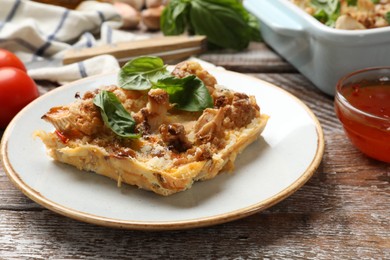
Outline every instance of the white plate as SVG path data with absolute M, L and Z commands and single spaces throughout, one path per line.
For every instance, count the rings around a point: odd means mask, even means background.
M 302 102 L 282 89 L 255 78 L 232 72 L 219 70 L 210 70 L 219 83 L 235 90 L 255 95 L 263 113 L 270 115 L 268 124 L 260 139 L 252 144 L 237 158 L 235 171 L 231 174 L 222 174 L 209 181 L 195 183 L 191 189 L 168 197 L 164 197 L 126 185 L 118 188 L 116 182 L 93 173 L 79 171 L 71 166 L 55 162 L 47 156 L 43 143 L 38 139 L 33 139 L 33 131 L 40 129 L 52 131 L 52 126 L 39 118 L 52 107 L 62 105 L 72 102 L 76 92 L 83 92 L 108 84 L 116 84 L 116 75 L 110 74 L 84 79 L 56 89 L 38 98 L 19 113 L 10 124 L 4 133 L 1 145 L 1 156 L 4 168 L 9 177 L 20 190 L 34 201 L 53 211 L 78 220 L 105 226 L 135 229 L 161 230 L 190 228 L 217 224 L 241 218 L 268 208 L 290 195 L 303 185 L 312 175 L 320 164 L 324 149 L 324 141 L 322 129 L 314 114 Z

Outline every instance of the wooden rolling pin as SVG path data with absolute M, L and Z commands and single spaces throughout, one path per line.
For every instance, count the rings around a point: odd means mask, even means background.
M 140 40 L 106 45 L 80 49 L 73 49 L 66 52 L 64 56 L 63 63 L 64 65 L 84 60 L 96 56 L 106 54 L 112 55 L 117 58 L 120 64 L 123 64 L 132 58 L 144 55 L 160 56 L 164 61 L 177 60 L 190 57 L 190 56 L 204 52 L 206 49 L 206 36 L 165 36 L 163 37 L 158 37 L 145 40 Z

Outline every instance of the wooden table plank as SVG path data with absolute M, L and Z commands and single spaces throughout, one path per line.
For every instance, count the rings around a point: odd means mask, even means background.
M 199 58 L 233 71 L 248 73 L 255 73 L 262 72 L 260 73 L 274 72 L 283 73 L 292 72 L 296 72 L 296 69 L 288 63 L 282 58 L 274 52 L 265 44 L 255 42 L 257 43 L 251 43 L 248 49 L 240 52 L 223 50 L 219 51 L 214 51 L 208 52 L 199 56 Z
M 268 211 L 237 221 L 213 227 L 182 231 L 162 232 L 148 232 L 117 230 L 94 226 L 82 223 L 56 215 L 46 210 L 33 212 L 29 211 L 15 212 L 11 211 L 1 212 L 0 242 L 3 247 L 2 256 L 9 258 L 26 256 L 44 258 L 79 258 L 79 257 L 119 259 L 124 256 L 131 256 L 135 258 L 156 258 L 173 256 L 180 259 L 193 258 L 206 258 L 210 259 L 226 257 L 230 258 L 239 257 L 247 259 L 252 257 L 291 258 L 318 258 L 324 257 L 328 259 L 337 258 L 341 259 L 380 257 L 389 256 L 389 239 L 387 228 L 386 215 L 376 215 L 369 219 L 363 214 L 351 214 L 337 210 L 337 214 L 329 210 L 325 213 L 302 213 L 288 214 L 280 212 Z M 275 208 L 282 208 L 284 204 L 294 202 L 294 195 Z M 361 227 L 374 227 L 369 229 Z

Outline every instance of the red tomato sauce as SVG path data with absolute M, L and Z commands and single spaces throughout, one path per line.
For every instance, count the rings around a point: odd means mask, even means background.
M 353 87 L 353 91 L 350 95 L 346 97 L 350 104 L 357 108 L 361 110 L 381 117 L 390 118 L 390 86 L 382 85 L 377 85 L 365 87 L 361 87 L 358 85 Z
M 59 139 L 65 144 L 70 140 L 61 132 L 57 130 L 55 130 L 55 132 Z
M 344 126 L 345 131 L 351 140 L 352 143 L 363 152 L 369 156 L 382 161 L 390 162 L 390 83 L 385 84 L 371 83 L 364 83 L 366 84 L 353 85 L 348 88 L 344 88 L 343 95 L 351 105 L 360 110 L 379 117 L 383 119 L 381 119 L 360 114 L 341 105 L 336 103 L 336 111 L 340 119 Z

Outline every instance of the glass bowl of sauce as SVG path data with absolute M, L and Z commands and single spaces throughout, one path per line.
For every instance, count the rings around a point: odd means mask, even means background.
M 365 154 L 372 158 L 389 163 L 390 163 L 390 67 L 382 67 L 378 68 L 370 68 L 352 73 L 339 80 L 336 87 L 335 102 L 335 110 L 338 117 L 343 126 L 345 133 L 356 147 Z

